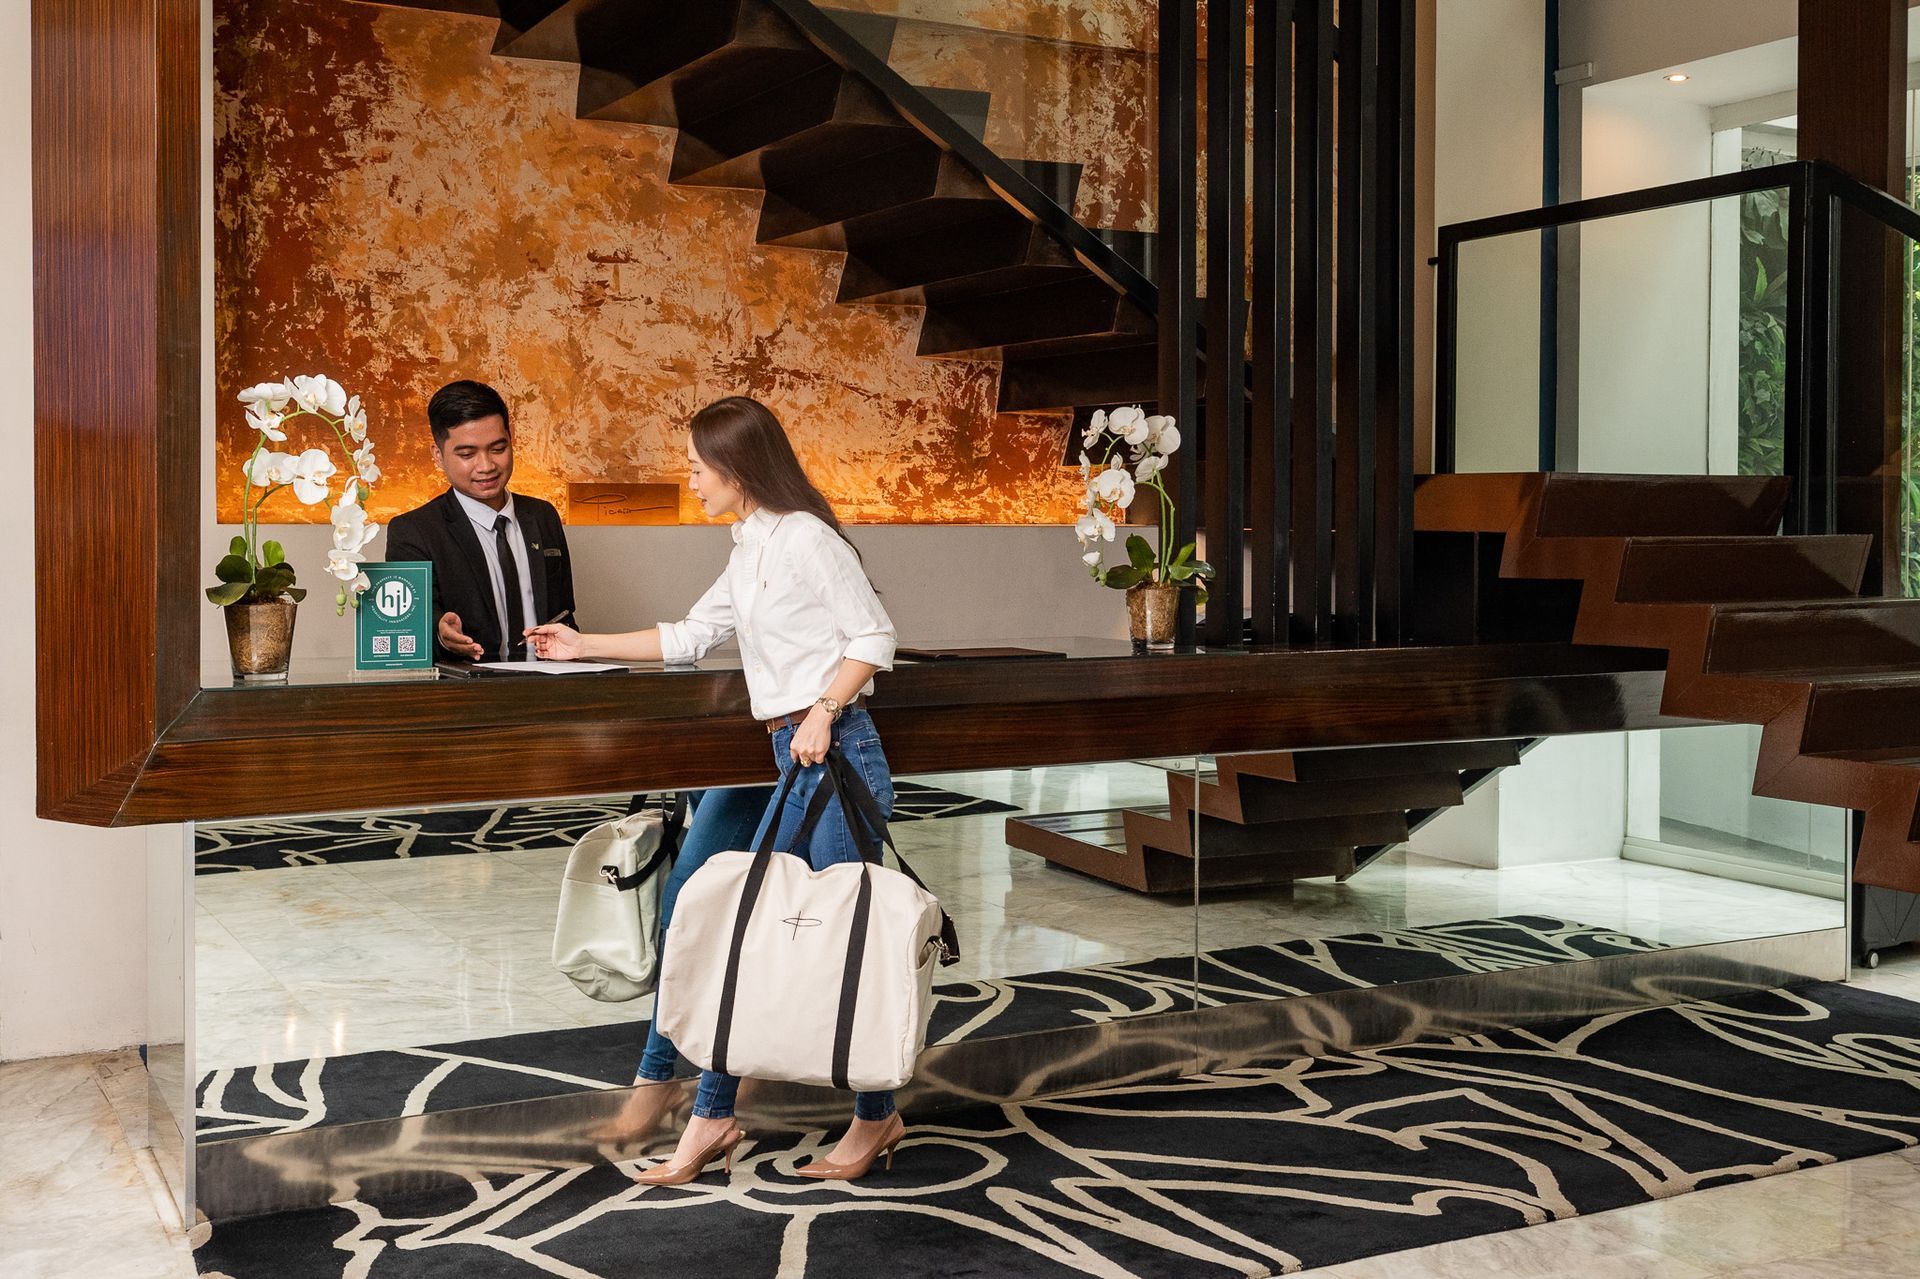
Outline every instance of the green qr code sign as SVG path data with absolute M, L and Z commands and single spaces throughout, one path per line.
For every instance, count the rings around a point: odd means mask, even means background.
M 369 564 L 365 567 L 370 585 L 361 595 L 357 612 L 356 669 L 367 671 L 421 669 L 432 667 L 431 629 L 432 567 L 430 561 Z

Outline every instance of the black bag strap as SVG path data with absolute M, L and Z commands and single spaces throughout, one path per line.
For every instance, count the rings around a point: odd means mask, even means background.
M 630 875 L 619 875 L 611 864 L 601 866 L 601 880 L 620 891 L 630 891 L 642 885 L 662 867 L 677 857 L 685 822 L 686 804 L 684 793 L 674 792 L 660 798 L 662 825 L 659 841 L 653 853 Z M 630 803 L 628 816 L 641 814 L 652 797 L 636 795 Z
M 872 880 L 870 867 L 863 863 L 861 867 L 861 879 L 844 962 L 831 1064 L 831 1078 L 835 1088 L 850 1089 L 848 1077 L 853 1030 L 871 913 Z
M 717 1073 L 727 1074 L 726 1058 L 737 997 L 739 973 L 746 934 L 775 852 L 773 847 L 780 823 L 780 817 L 800 770 L 794 766 L 785 772 L 753 859 L 743 886 L 731 936 L 719 1003 L 711 1068 Z M 832 794 L 826 787 L 817 787 L 795 835 L 795 844 L 806 837 L 817 823 Z
M 834 779 L 850 828 L 855 825 L 854 813 L 858 813 L 860 820 L 879 839 L 877 844 L 870 838 L 861 849 L 863 858 L 875 864 L 884 864 L 884 855 L 880 850 L 880 844 L 891 850 L 901 872 L 930 896 L 937 897 L 906 860 L 891 837 L 886 815 L 858 772 L 836 746 L 829 750 L 826 762 L 829 777 Z M 956 929 L 949 914 L 942 907 L 940 941 L 942 948 L 942 966 L 949 966 L 962 958 Z M 856 831 L 856 846 L 861 843 Z

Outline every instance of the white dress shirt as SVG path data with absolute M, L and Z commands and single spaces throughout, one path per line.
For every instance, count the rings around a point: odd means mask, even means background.
M 804 511 L 776 515 L 761 509 L 731 526 L 735 545 L 725 571 L 682 622 L 659 624 L 663 659 L 676 664 L 696 661 L 730 637 L 737 635 L 754 718 L 765 720 L 807 709 L 828 691 L 845 657 L 891 670 L 897 641 L 893 625 L 851 548 L 827 523 Z M 860 692 L 872 692 L 871 679 Z
M 518 573 L 523 618 L 529 628 L 547 620 L 535 617 L 531 573 L 524 533 L 515 516 L 513 496 L 509 493 L 501 510 L 497 511 L 455 489 L 455 496 L 475 527 L 489 571 L 497 618 L 502 632 L 500 653 L 491 656 L 506 660 L 513 637 L 506 635 L 507 613 L 503 576 L 499 560 L 494 529 L 497 517 L 504 515 L 510 523 L 506 536 Z

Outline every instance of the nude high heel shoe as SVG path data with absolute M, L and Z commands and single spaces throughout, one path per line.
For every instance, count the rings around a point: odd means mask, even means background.
M 822 1159 L 813 1161 L 806 1166 L 795 1170 L 796 1175 L 815 1179 L 852 1181 L 863 1177 L 871 1168 L 875 1160 L 884 1156 L 886 1168 L 890 1171 L 894 1149 L 904 1137 L 906 1129 L 903 1118 L 896 1112 L 889 1117 L 889 1123 L 880 1140 L 864 1159 L 852 1163 L 838 1164 Z
M 676 1186 L 689 1183 L 704 1173 L 708 1165 L 717 1157 L 723 1157 L 725 1170 L 730 1176 L 733 1151 L 744 1137 L 744 1132 L 736 1126 L 730 1126 L 727 1130 L 681 1165 L 666 1164 L 630 1175 L 636 1183 L 651 1185 Z

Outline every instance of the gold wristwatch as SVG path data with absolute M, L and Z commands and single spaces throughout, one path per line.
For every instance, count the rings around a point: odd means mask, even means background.
M 843 704 L 830 696 L 823 696 L 816 701 L 815 705 L 826 709 L 830 718 L 830 722 L 836 722 L 843 712 Z

